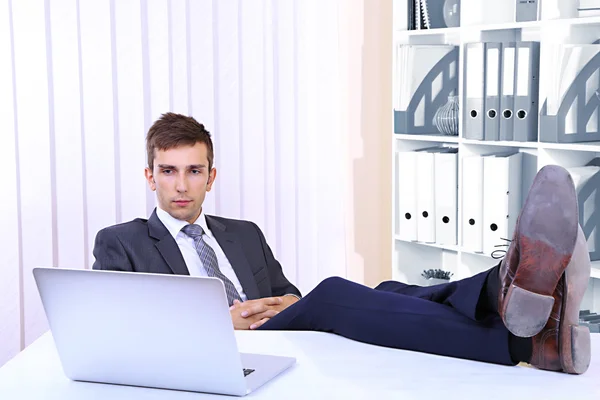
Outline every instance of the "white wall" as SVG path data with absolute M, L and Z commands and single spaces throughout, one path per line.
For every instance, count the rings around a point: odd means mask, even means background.
M 218 178 L 213 194 L 206 199 L 205 211 L 228 217 L 254 220 L 263 230 L 286 274 L 305 293 L 329 275 L 346 276 L 347 236 L 349 220 L 346 196 L 353 191 L 348 173 L 350 140 L 341 127 L 340 95 L 360 72 L 339 61 L 350 59 L 347 45 L 340 54 L 339 7 L 346 7 L 341 0 L 0 0 L 0 151 L 3 168 L 0 193 L 0 365 L 48 329 L 31 272 L 34 266 L 91 267 L 94 236 L 102 227 L 150 214 L 155 200 L 144 184 L 144 136 L 149 126 L 162 113 L 170 110 L 193 115 L 214 134 Z M 351 2 L 362 13 L 363 1 Z

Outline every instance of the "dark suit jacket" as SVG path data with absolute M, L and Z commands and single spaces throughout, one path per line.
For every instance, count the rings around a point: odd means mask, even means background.
M 184 259 L 175 240 L 158 217 L 155 210 L 148 220 L 138 219 L 106 228 L 98 232 L 93 252 L 95 259 L 92 269 L 170 274 L 189 275 Z M 289 294 L 301 295 L 298 289 L 287 280 L 278 261 L 274 257 L 261 231 L 256 224 L 248 221 L 236 220 L 206 215 L 207 224 L 225 254 L 236 274 L 248 299 L 252 299 Z

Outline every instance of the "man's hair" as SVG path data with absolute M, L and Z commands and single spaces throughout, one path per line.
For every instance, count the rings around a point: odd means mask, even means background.
M 210 133 L 205 128 L 203 124 L 197 122 L 194 118 L 170 112 L 162 115 L 150 128 L 146 137 L 146 143 L 148 166 L 153 171 L 154 163 L 155 150 L 167 150 L 181 146 L 193 146 L 197 143 L 204 143 L 207 148 L 207 154 L 209 166 L 209 172 L 212 168 L 214 156 L 213 146 Z

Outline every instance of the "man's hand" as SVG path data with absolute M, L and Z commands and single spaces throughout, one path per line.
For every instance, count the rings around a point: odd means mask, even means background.
M 278 307 L 277 305 L 277 310 L 280 312 L 284 310 L 288 307 L 293 304 L 299 300 L 296 296 L 290 295 L 281 296 L 282 302 Z
M 242 303 L 235 299 L 233 304 L 230 308 L 230 312 L 235 329 L 244 330 L 252 330 L 256 329 L 290 305 L 298 300 L 293 296 L 284 296 L 280 297 L 272 297 L 253 300 L 248 300 Z

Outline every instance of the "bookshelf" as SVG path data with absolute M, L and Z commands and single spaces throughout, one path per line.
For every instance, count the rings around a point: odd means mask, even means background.
M 392 179 L 393 196 L 392 207 L 392 279 L 413 284 L 422 284 L 423 280 L 420 275 L 423 270 L 439 268 L 453 272 L 452 280 L 462 279 L 488 269 L 500 262 L 489 254 L 467 251 L 462 245 L 462 202 L 467 193 L 463 193 L 463 158 L 472 155 L 480 155 L 501 151 L 518 151 L 523 153 L 523 198 L 525 197 L 530 184 L 537 171 L 545 165 L 556 164 L 566 167 L 582 166 L 600 155 L 600 142 L 558 143 L 541 141 L 538 122 L 537 140 L 526 142 L 504 141 L 483 141 L 464 138 L 463 104 L 465 49 L 467 43 L 484 42 L 540 41 L 540 83 L 538 107 L 540 109 L 546 95 L 544 91 L 548 76 L 549 55 L 548 44 L 590 44 L 600 40 L 600 17 L 570 18 L 520 22 L 469 23 L 461 27 L 411 31 L 406 30 L 406 0 L 394 0 L 394 47 L 400 44 L 417 45 L 448 44 L 459 46 L 458 93 L 460 107 L 458 136 L 445 136 L 434 132 L 430 134 L 392 133 L 391 147 L 393 164 Z M 398 204 L 398 165 L 397 156 L 399 152 L 427 147 L 436 144 L 458 147 L 458 200 L 457 245 L 443 245 L 404 240 L 398 236 L 399 217 Z M 600 260 L 592 262 L 591 280 L 581 308 L 600 312 Z M 396 74 L 396 64 L 391 70 Z

